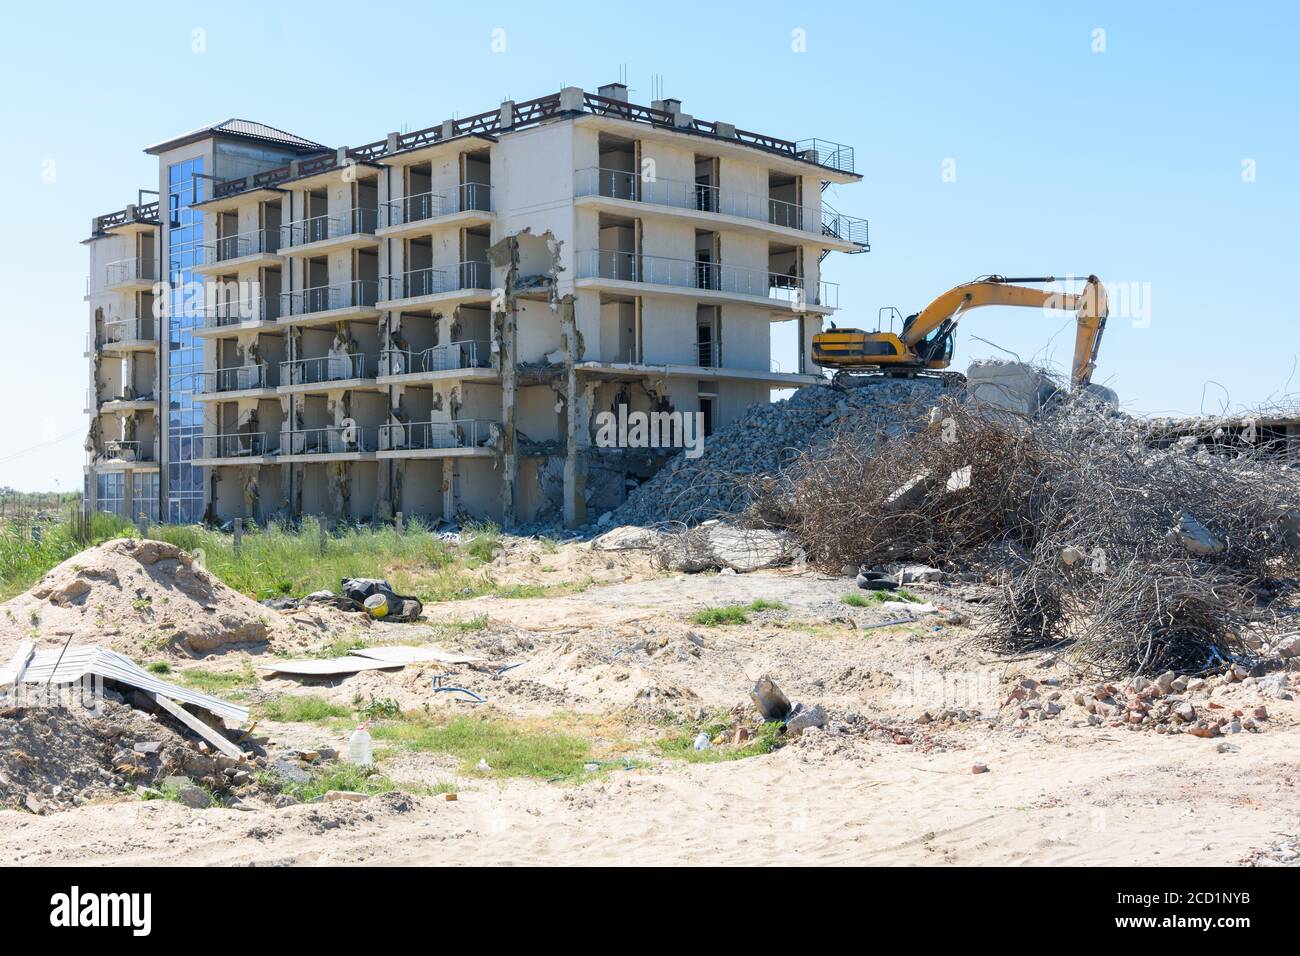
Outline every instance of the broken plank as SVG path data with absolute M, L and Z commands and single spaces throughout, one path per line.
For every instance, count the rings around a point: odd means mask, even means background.
M 234 759 L 243 759 L 247 756 L 242 750 L 214 728 L 210 726 L 179 704 L 160 695 L 153 696 L 159 706 L 198 734 L 224 754 Z
M 35 654 L 35 643 L 30 640 L 24 640 L 19 645 L 14 655 L 4 669 L 3 673 L 4 683 L 9 683 L 15 686 L 23 682 L 28 667 Z

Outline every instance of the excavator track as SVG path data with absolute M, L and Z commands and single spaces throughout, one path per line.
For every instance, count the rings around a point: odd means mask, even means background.
M 900 379 L 912 379 L 919 378 L 941 381 L 946 389 L 963 388 L 968 380 L 963 373 L 955 372 L 915 369 L 865 369 L 860 371 L 838 370 L 832 378 L 832 386 L 842 388 L 865 387 L 877 383 Z

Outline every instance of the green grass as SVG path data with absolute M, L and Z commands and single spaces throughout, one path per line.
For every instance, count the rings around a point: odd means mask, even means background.
M 171 673 L 171 667 L 169 663 L 164 661 L 154 661 L 147 664 L 145 669 L 151 673 L 160 674 L 167 674 Z
M 738 625 L 748 623 L 750 614 L 770 610 L 785 610 L 786 605 L 780 602 L 758 599 L 747 605 L 730 605 L 718 607 L 707 607 L 695 613 L 690 619 L 691 623 L 704 626 Z
M 451 620 L 442 623 L 447 628 L 461 631 L 478 631 L 486 629 L 489 625 L 489 620 L 487 614 L 480 614 L 470 618 L 461 620 Z
M 464 773 L 472 775 L 498 777 L 535 777 L 553 781 L 579 779 L 586 773 L 584 765 L 591 761 L 592 747 L 590 740 L 564 733 L 534 729 L 500 720 L 461 716 L 445 723 L 426 715 L 413 715 L 404 720 L 377 724 L 370 729 L 375 741 L 400 749 L 447 754 L 459 759 Z M 491 771 L 478 770 L 479 759 L 485 759 Z
M 741 746 L 713 746 L 696 752 L 693 741 L 700 732 L 706 733 L 711 740 L 720 733 L 730 732 L 734 724 L 734 719 L 726 715 L 713 718 L 687 732 L 671 735 L 658 741 L 659 748 L 663 756 L 693 763 L 715 763 L 763 755 L 778 749 L 782 742 L 780 734 L 781 722 L 768 722 L 763 724 L 756 735 L 747 743 Z
M 322 697 L 310 695 L 284 695 L 266 702 L 261 708 L 263 716 L 267 719 L 285 722 L 316 722 L 339 718 L 351 718 L 353 714 L 352 709 L 343 705 L 334 703 Z
M 914 603 L 922 603 L 921 598 L 903 588 L 894 591 L 880 590 L 871 590 L 845 594 L 841 599 L 842 603 L 849 606 L 860 608 L 874 606 L 887 601 L 900 601 Z
M 131 534 L 132 526 L 126 520 L 110 514 L 94 514 L 88 523 L 80 519 L 80 505 L 75 505 L 67 511 L 68 518 L 60 522 L 43 525 L 39 542 L 33 542 L 24 530 L 8 525 L 0 530 L 0 600 L 6 600 L 30 588 L 50 569 L 77 554 L 87 546 Z
M 257 676 L 251 665 L 245 661 L 242 671 L 210 671 L 193 668 L 184 669 L 175 674 L 176 680 L 183 685 L 214 695 L 233 689 L 254 686 L 258 680 Z
M 499 530 L 495 524 L 486 523 L 484 524 L 469 524 L 462 530 L 460 550 L 471 559 L 471 563 L 484 564 L 492 560 L 501 546 Z

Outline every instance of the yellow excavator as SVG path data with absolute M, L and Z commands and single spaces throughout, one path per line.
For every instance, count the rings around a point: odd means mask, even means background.
M 955 329 L 962 315 L 973 308 L 1000 305 L 1072 310 L 1076 312 L 1076 330 L 1072 372 L 1073 388 L 1089 386 L 1108 313 L 1106 289 L 1095 275 L 1088 276 L 1083 291 L 1070 293 L 1029 287 L 1017 283 L 1050 283 L 1061 281 L 1053 277 L 1010 278 L 992 274 L 955 287 L 941 294 L 920 312 L 906 318 L 899 333 L 835 328 L 814 335 L 812 360 L 820 366 L 849 374 L 857 372 L 898 376 L 937 374 L 950 376 L 956 373 L 942 373 L 951 364 Z

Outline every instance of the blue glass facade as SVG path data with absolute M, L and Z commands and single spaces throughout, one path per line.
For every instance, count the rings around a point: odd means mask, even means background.
M 190 207 L 205 198 L 204 160 L 201 156 L 168 167 L 167 223 L 168 279 L 170 283 L 169 324 L 166 345 L 168 352 L 167 403 L 168 443 L 166 520 L 171 523 L 192 523 L 204 518 L 204 473 L 190 462 L 202 452 L 203 408 L 194 402 L 197 374 L 203 368 L 203 341 L 193 337 L 193 331 L 201 322 L 202 295 L 195 294 L 193 267 L 198 263 L 203 239 L 202 215 Z

